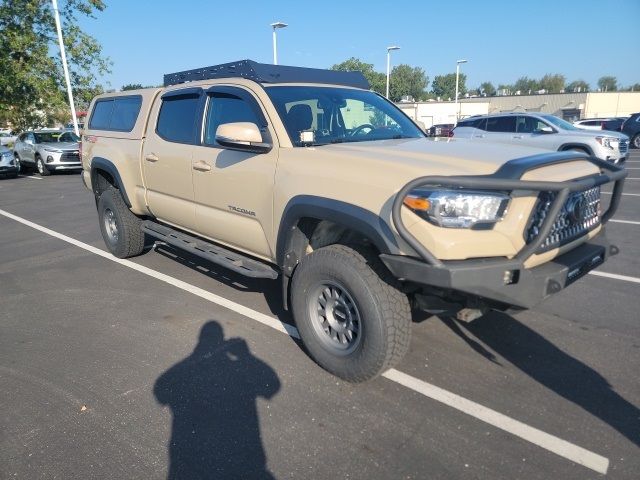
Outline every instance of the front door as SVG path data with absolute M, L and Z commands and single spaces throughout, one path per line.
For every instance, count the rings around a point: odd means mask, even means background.
M 219 86 L 211 88 L 207 93 L 205 120 L 201 144 L 194 147 L 192 160 L 196 223 L 198 232 L 219 242 L 267 259 L 273 258 L 273 246 L 270 241 L 273 224 L 273 189 L 277 158 L 277 147 L 263 154 L 226 149 L 215 142 L 215 133 L 220 124 L 242 122 L 256 123 L 263 133 L 263 139 L 275 138 L 267 123 L 258 101 L 249 91 L 238 87 Z
M 156 102 L 151 113 L 151 123 L 147 137 L 143 144 L 142 159 L 147 203 L 154 216 L 164 222 L 190 230 L 196 228 L 192 170 L 192 158 L 194 145 L 198 138 L 201 121 L 201 100 L 204 99 L 202 89 L 196 88 L 179 90 L 174 90 L 164 94 L 160 101 Z

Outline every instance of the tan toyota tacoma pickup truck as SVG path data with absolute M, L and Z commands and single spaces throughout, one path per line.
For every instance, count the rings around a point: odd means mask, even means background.
M 415 123 L 385 98 L 371 91 L 362 73 L 267 65 L 248 60 L 165 75 L 165 87 L 105 94 L 94 98 L 82 140 L 83 181 L 95 196 L 101 231 L 109 251 L 121 258 L 142 254 L 146 235 L 248 277 L 278 279 L 282 283 L 284 308 L 290 307 L 305 347 L 319 366 L 352 383 L 370 379 L 399 362 L 409 347 L 412 308 L 469 320 L 489 309 L 530 308 L 603 263 L 616 249 L 605 239 L 604 226 L 618 205 L 626 171 L 578 152 L 546 152 L 502 145 L 479 145 L 462 141 L 431 141 Z M 612 183 L 611 195 L 601 197 L 601 186 Z

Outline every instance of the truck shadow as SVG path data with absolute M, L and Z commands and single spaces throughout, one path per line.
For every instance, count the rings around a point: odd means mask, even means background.
M 263 294 L 270 310 L 272 314 L 276 315 L 281 321 L 293 325 L 294 323 L 292 317 L 289 311 L 285 310 L 282 301 L 282 287 L 280 278 L 275 280 L 263 279 L 255 279 L 243 276 L 207 261 L 201 258 L 184 251 L 165 244 L 156 244 L 154 250 L 159 254 L 175 261 L 187 267 L 237 290 L 249 292 L 257 292 Z
M 492 312 L 469 324 L 462 323 L 452 319 L 442 319 L 455 333 L 487 359 L 494 361 L 494 355 L 466 333 L 470 333 L 478 340 L 533 379 L 591 414 L 612 427 L 636 445 L 640 445 L 640 409 L 616 393 L 606 379 L 596 371 L 563 351 L 539 334 L 511 316 L 503 313 Z
M 239 338 L 225 339 L 222 327 L 216 321 L 208 321 L 201 329 L 198 342 L 191 354 L 171 367 L 158 378 L 154 386 L 154 394 L 158 403 L 170 407 L 172 415 L 172 432 L 168 444 L 169 460 L 168 479 L 242 478 L 247 479 L 271 479 L 275 478 L 267 469 L 265 452 L 262 443 L 256 402 L 258 397 L 272 399 L 280 389 L 280 381 L 274 370 L 251 353 L 245 341 Z

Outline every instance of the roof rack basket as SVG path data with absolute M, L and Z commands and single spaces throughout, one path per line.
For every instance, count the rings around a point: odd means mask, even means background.
M 338 85 L 369 89 L 370 85 L 362 73 L 358 71 L 338 71 L 321 69 L 265 64 L 258 63 L 251 60 L 242 60 L 234 62 L 168 74 L 164 74 L 164 86 L 168 86 L 200 80 L 227 78 L 245 78 L 262 84 L 295 83 L 314 83 Z

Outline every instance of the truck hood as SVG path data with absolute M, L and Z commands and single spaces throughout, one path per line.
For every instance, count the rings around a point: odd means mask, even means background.
M 433 140 L 420 138 L 412 139 L 384 140 L 336 144 L 314 147 L 324 154 L 331 154 L 342 157 L 345 162 L 350 157 L 355 160 L 367 160 L 374 169 L 376 163 L 381 162 L 387 169 L 390 162 L 398 164 L 399 168 L 408 167 L 424 175 L 480 175 L 493 173 L 506 162 L 515 159 L 545 153 L 552 153 L 548 150 L 504 144 L 481 144 L 464 139 Z M 576 158 L 586 157 L 580 153 L 576 153 Z
M 55 149 L 66 151 L 77 151 L 79 148 L 79 142 L 44 142 L 38 144 L 38 148 Z
M 558 129 L 559 135 L 564 135 L 570 137 L 575 137 L 595 139 L 597 137 L 609 137 L 616 138 L 619 140 L 627 140 L 630 138 L 626 135 L 618 132 L 605 130 L 587 130 L 587 129 L 575 131 L 569 130 Z

